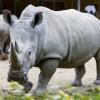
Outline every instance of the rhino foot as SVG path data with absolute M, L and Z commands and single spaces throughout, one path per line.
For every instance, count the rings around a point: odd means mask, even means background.
M 47 92 L 47 88 L 42 88 L 44 87 L 40 88 L 37 88 L 33 93 L 33 95 L 38 95 L 36 96 L 42 95 L 42 94 Z
M 100 85 L 100 80 L 95 80 L 94 83 L 96 85 Z
M 24 89 L 27 94 L 32 88 L 33 84 L 32 83 L 28 81 L 28 83 L 27 81 L 24 85 Z
M 76 81 L 72 82 L 72 86 L 82 86 L 82 82 L 80 81 L 74 80 Z

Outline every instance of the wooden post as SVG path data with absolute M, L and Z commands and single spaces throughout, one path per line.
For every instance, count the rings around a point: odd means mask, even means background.
M 45 0 L 39 0 L 39 6 L 43 6 L 43 1 Z
M 63 9 L 67 9 L 67 0 L 65 0 L 64 4 L 65 2 L 65 8 Z
M 14 14 L 16 14 L 16 0 L 14 0 Z
M 0 14 L 2 11 L 2 7 L 3 3 L 2 5 L 2 0 L 0 0 L 0 11 L 1 9 Z
M 56 0 L 54 0 L 53 3 L 53 10 L 56 10 Z

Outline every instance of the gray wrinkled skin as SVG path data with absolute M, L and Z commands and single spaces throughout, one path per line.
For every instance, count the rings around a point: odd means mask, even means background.
M 100 84 L 100 21 L 92 15 L 84 13 L 82 13 L 72 9 L 71 10 L 59 11 L 53 11 L 47 8 L 43 7 L 35 7 L 31 5 L 30 5 L 24 9 L 18 21 L 15 22 L 11 27 L 10 31 L 11 41 L 10 62 L 10 69 L 13 69 L 17 78 L 19 79 L 19 75 L 20 76 L 28 75 L 27 74 L 29 70 L 32 66 L 39 66 L 39 67 L 41 71 L 39 76 L 38 85 L 34 93 L 36 94 L 40 94 L 46 91 L 47 89 L 47 85 L 49 81 L 55 72 L 57 67 L 58 68 L 75 68 L 76 76 L 75 80 L 72 84 L 76 86 L 81 86 L 82 84 L 81 80 L 85 73 L 85 69 L 84 65 L 91 57 L 95 57 L 97 65 L 97 77 L 94 83 L 96 84 Z M 11 74 L 13 71 L 10 70 L 9 74 Z
M 10 25 L 6 24 L 3 20 L 3 15 L 0 15 L 0 53 L 4 51 L 3 50 L 4 44 L 9 35 L 9 31 Z
M 0 15 L 0 53 L 5 52 L 3 53 L 8 53 L 9 52 L 10 42 L 10 32 L 9 34 L 10 25 L 4 22 L 3 17 L 3 15 Z M 14 15 L 11 16 L 13 20 L 17 20 L 17 17 Z

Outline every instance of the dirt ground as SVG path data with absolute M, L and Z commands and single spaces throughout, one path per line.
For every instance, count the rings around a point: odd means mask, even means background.
M 54 75 L 50 81 L 48 86 L 48 90 L 56 90 L 56 91 L 61 88 L 64 88 L 65 84 L 66 84 L 73 81 L 75 76 L 74 69 L 57 69 L 56 73 Z M 86 63 L 86 72 L 85 77 L 84 75 L 82 82 L 83 80 L 83 84 L 84 86 L 91 85 L 92 85 L 94 80 L 95 80 L 96 74 L 96 65 L 95 60 L 93 57 L 91 60 Z M 0 61 L 0 89 L 6 89 L 7 87 L 7 74 L 9 69 L 9 65 L 7 60 L 5 61 Z M 36 87 L 38 79 L 39 72 L 40 72 L 39 68 L 37 68 L 33 67 L 29 72 L 28 76 L 30 81 L 33 82 L 33 89 L 32 89 L 33 91 Z

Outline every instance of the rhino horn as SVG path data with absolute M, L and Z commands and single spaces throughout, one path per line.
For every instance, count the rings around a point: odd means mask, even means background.
M 17 55 L 14 48 L 12 42 L 11 45 L 10 58 L 11 66 L 9 66 L 15 69 L 20 69 L 19 62 L 17 56 Z

